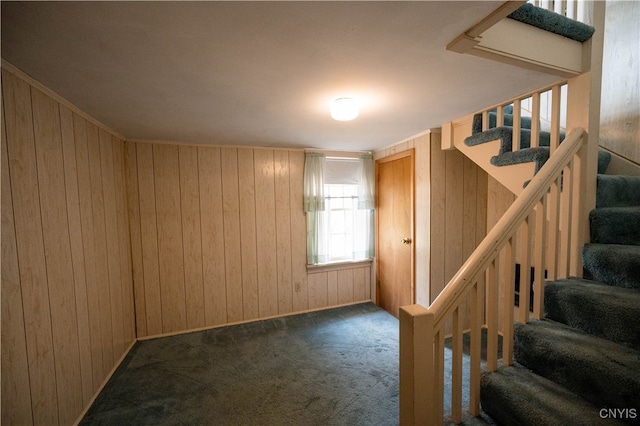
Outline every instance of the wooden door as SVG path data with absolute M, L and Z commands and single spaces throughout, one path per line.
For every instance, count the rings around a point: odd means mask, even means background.
M 399 317 L 399 307 L 414 303 L 414 276 L 413 272 L 414 246 L 413 242 L 414 234 L 413 218 L 414 214 L 414 150 L 412 149 L 376 161 L 376 189 L 377 197 L 376 246 L 376 270 L 377 282 L 376 303 L 395 316 Z

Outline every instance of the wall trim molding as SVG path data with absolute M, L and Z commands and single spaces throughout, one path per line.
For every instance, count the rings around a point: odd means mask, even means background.
M 137 338 L 137 341 L 143 341 L 191 333 L 239 325 L 273 319 L 314 312 L 354 305 L 366 303 L 374 303 L 373 300 L 362 300 L 353 302 L 328 306 L 286 313 L 247 320 L 202 327 L 179 331 L 146 336 Z
M 141 144 L 175 145 L 176 146 L 205 147 L 230 148 L 235 148 L 239 149 L 243 148 L 248 149 L 255 149 L 270 150 L 303 152 L 308 148 L 290 147 L 258 146 L 248 145 L 226 144 L 217 143 L 195 142 L 174 141 L 164 140 L 136 139 L 127 139 L 126 142 Z

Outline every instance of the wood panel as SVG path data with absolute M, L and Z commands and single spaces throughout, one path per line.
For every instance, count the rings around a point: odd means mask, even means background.
M 152 335 L 162 333 L 162 307 L 160 289 L 160 279 L 157 234 L 155 187 L 153 168 L 153 145 L 147 144 L 138 144 L 137 149 L 138 190 L 140 219 L 140 228 L 142 252 L 142 267 L 144 278 L 144 294 L 147 329 L 148 333 Z
M 353 301 L 357 301 L 366 300 L 365 297 L 366 288 L 365 273 L 369 273 L 368 268 L 359 268 L 352 270 L 353 280 L 352 278 L 353 296 Z
M 2 416 L 0 421 L 4 424 L 32 424 L 31 395 L 29 385 L 29 371 L 23 307 L 23 300 L 19 271 L 16 242 L 16 238 L 10 182 L 4 110 L 0 114 L 2 128 L 1 138 L 2 176 L 1 211 L 2 215 L 1 230 L 1 254 L 2 258 L 1 273 L 1 313 L 2 329 L 1 338 L 2 404 L 1 408 Z
M 119 261 L 120 273 L 120 280 L 123 323 L 123 333 L 124 339 L 122 349 L 125 350 L 136 337 L 135 326 L 134 300 L 132 266 L 131 255 L 131 242 L 129 228 L 127 200 L 126 196 L 125 173 L 124 143 L 113 136 L 113 172 L 116 196 L 117 230 L 120 257 Z
M 76 163 L 77 167 L 80 215 L 85 263 L 87 302 L 89 313 L 89 325 L 91 345 L 92 374 L 93 378 L 93 391 L 96 391 L 104 377 L 103 364 L 102 335 L 100 319 L 100 302 L 96 264 L 97 260 L 96 255 L 93 216 L 92 194 L 89 164 L 87 125 L 85 120 L 74 113 L 73 117 L 74 125 L 74 135 L 76 151 Z
M 136 326 L 136 335 L 143 336 L 148 335 L 147 326 L 147 316 L 145 300 L 143 262 L 140 215 L 140 205 L 138 193 L 138 181 L 137 148 L 136 144 L 130 143 L 125 143 L 125 172 L 126 190 L 128 202 L 128 214 L 129 218 L 132 270 L 133 287 L 134 297 L 134 310 Z
M 238 161 L 237 148 L 223 148 L 221 152 L 223 203 L 224 237 L 226 295 L 227 301 L 227 322 L 235 322 L 243 320 L 243 298 L 242 275 L 240 222 Z
M 163 332 L 171 332 L 186 329 L 186 316 L 183 249 L 181 218 L 179 169 L 178 146 L 158 145 L 153 145 L 153 153 L 155 186 L 159 265 Z
M 308 279 L 309 309 L 315 309 L 325 307 L 328 305 L 328 295 L 327 272 L 319 272 L 315 273 L 309 274 Z
M 259 149 L 254 151 L 254 158 L 256 189 L 256 208 L 257 252 L 258 274 L 259 309 L 261 318 L 278 314 L 277 259 L 277 252 L 275 226 L 276 221 L 275 200 L 275 184 L 274 173 L 273 150 Z
M 638 165 L 640 161 L 640 52 L 638 40 L 640 40 L 640 28 L 637 24 L 640 20 L 640 2 L 606 2 L 606 16 L 602 71 L 602 90 L 600 132 L 600 144 L 615 153 Z
M 202 259 L 202 248 L 199 183 L 198 174 L 198 152 L 196 147 L 180 146 L 179 151 L 180 173 L 180 192 L 181 198 L 184 265 L 185 296 L 187 328 L 198 328 L 205 326 L 204 293 Z
M 220 159 L 220 148 L 198 147 L 198 164 L 200 195 L 201 221 L 202 237 L 205 318 L 205 324 L 209 326 L 227 323 L 227 309 L 224 262 L 224 231 L 222 201 L 222 183 Z
M 292 311 L 293 307 L 292 261 L 291 228 L 291 213 L 289 163 L 289 151 L 277 150 L 274 153 L 274 173 L 275 177 L 274 188 L 276 214 L 275 215 L 277 277 L 278 289 L 278 313 L 287 313 Z
M 334 270 L 327 271 L 327 306 L 338 305 L 338 271 Z
M 240 216 L 241 248 L 242 276 L 243 302 L 244 320 L 256 319 L 260 317 L 259 309 L 258 290 L 256 214 L 254 166 L 253 149 L 238 149 L 238 165 Z
M 415 265 L 415 297 L 416 303 L 428 306 L 430 302 L 429 292 L 430 284 L 430 264 L 428 260 L 431 256 L 431 177 L 430 172 L 431 150 L 430 144 L 439 145 L 440 135 L 434 134 L 426 134 L 414 140 L 415 152 L 415 253 L 416 260 Z
M 110 305 L 111 310 L 110 314 L 112 326 L 114 363 L 125 348 L 124 333 L 122 297 L 122 278 L 120 274 L 120 250 L 118 236 L 117 213 L 116 209 L 104 209 L 105 229 L 107 248 L 107 258 Z M 105 206 L 116 206 L 115 183 L 113 172 L 114 168 L 113 163 L 112 136 L 103 129 L 99 129 L 98 135 L 100 143 L 100 158 L 104 199 Z
M 96 278 L 98 286 L 98 307 L 100 319 L 100 333 L 102 340 L 102 376 L 108 374 L 116 359 L 113 352 L 113 334 L 111 314 L 111 300 L 109 284 L 109 274 L 107 241 L 104 197 L 102 175 L 102 167 L 100 153 L 100 145 L 97 127 L 91 123 L 87 123 L 87 134 L 91 190 L 91 198 L 93 217 L 93 227 L 96 262 Z
M 431 162 L 430 166 L 431 184 L 431 255 L 430 302 L 432 302 L 442 290 L 446 284 L 445 279 L 445 255 L 444 246 L 445 242 L 446 196 L 446 151 L 442 151 L 438 144 L 431 144 Z M 418 263 L 423 260 L 416 259 Z
M 73 424 L 134 338 L 133 299 L 130 292 L 129 234 L 124 186 L 124 168 L 121 152 L 122 143 L 105 131 L 43 92 L 3 68 L 2 75 L 3 107 L 2 150 L 2 421 L 11 424 Z
M 463 234 L 464 225 L 463 221 L 464 203 L 464 195 L 463 195 L 465 175 L 463 165 L 463 155 L 457 150 L 446 151 L 445 158 L 445 177 L 446 181 L 445 186 L 446 195 L 445 202 L 445 244 L 444 248 L 445 264 L 445 286 L 462 264 Z M 475 233 L 471 233 L 471 240 L 475 241 Z M 465 238 L 469 239 L 469 235 Z
M 337 271 L 337 304 L 345 304 L 350 303 L 354 301 L 354 269 L 345 269 Z
M 83 405 L 88 404 L 94 392 L 92 371 L 91 346 L 85 265 L 83 245 L 82 230 L 80 226 L 69 226 L 69 233 L 73 266 L 74 287 L 76 311 L 77 316 L 79 359 L 80 373 L 82 380 Z M 60 105 L 61 132 L 65 179 L 68 220 L 69 224 L 81 224 L 78 184 L 78 174 L 76 164 L 76 155 L 73 116 L 72 111 Z
M 306 310 L 309 306 L 308 280 L 306 268 L 306 221 L 302 206 L 303 200 L 303 182 L 304 154 L 300 151 L 289 151 L 289 158 L 290 209 L 291 217 L 291 270 L 292 280 L 294 284 L 294 290 L 292 303 L 294 312 Z

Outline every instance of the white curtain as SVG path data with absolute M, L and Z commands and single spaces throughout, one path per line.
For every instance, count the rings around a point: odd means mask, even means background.
M 375 182 L 373 158 L 371 154 L 362 154 L 359 159 L 347 158 L 333 158 L 327 159 L 323 153 L 307 151 L 305 159 L 304 180 L 304 209 L 307 219 L 307 264 L 317 264 L 345 260 L 360 260 L 374 257 L 374 232 Z M 329 211 L 328 188 L 333 188 L 337 185 L 357 186 L 357 201 L 349 196 L 348 203 L 352 203 L 354 223 L 349 223 L 353 237 L 347 247 L 330 235 L 329 226 L 336 226 L 329 223 Z M 332 199 L 332 203 L 340 199 L 338 194 L 336 199 Z M 356 195 L 354 188 L 353 196 Z
M 374 240 L 375 230 L 374 216 L 375 200 L 375 175 L 373 157 L 371 154 L 362 154 L 360 157 L 360 175 L 358 189 L 358 209 L 367 211 L 365 220 L 367 225 L 365 235 L 362 236 L 363 240 L 363 246 L 365 250 L 361 255 L 364 258 L 370 258 L 374 257 L 375 251 L 375 244 Z
M 307 217 L 307 264 L 327 263 L 326 244 L 320 244 L 321 228 L 324 224 L 325 199 L 324 186 L 325 162 L 325 154 L 314 152 L 307 152 L 305 157 L 304 180 L 304 211 Z

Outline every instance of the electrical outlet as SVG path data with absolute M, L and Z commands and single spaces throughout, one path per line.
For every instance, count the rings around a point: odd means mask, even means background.
M 301 290 L 301 283 L 299 282 L 295 282 L 295 292 L 300 292 Z

